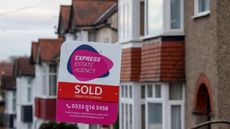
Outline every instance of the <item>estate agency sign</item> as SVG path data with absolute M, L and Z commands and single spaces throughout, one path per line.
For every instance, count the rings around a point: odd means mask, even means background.
M 102 43 L 92 43 L 84 42 L 68 41 L 62 44 L 61 50 L 60 63 L 58 82 L 57 108 L 56 115 L 56 121 L 69 122 L 83 123 L 92 124 L 106 124 L 104 125 L 112 124 L 116 121 L 118 109 L 119 88 L 120 76 L 121 54 L 121 46 L 116 44 Z

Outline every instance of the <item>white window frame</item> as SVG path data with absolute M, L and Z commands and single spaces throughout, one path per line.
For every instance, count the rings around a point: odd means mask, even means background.
M 132 19 L 132 0 L 119 0 L 119 6 L 118 4 L 119 11 L 118 9 L 119 17 L 118 15 L 119 20 L 118 25 L 119 29 L 118 33 L 119 37 L 119 42 L 126 42 L 130 40 L 131 40 L 132 26 L 132 22 L 134 22 L 130 19 Z M 127 22 L 128 25 L 127 26 L 125 22 Z M 122 28 L 124 29 L 121 29 Z
M 47 78 L 48 84 L 47 86 L 48 90 L 48 94 L 47 92 L 48 96 L 56 96 L 57 92 L 57 64 L 49 64 L 48 67 L 48 80 Z M 50 92 L 51 91 L 50 86 L 51 88 L 50 82 L 51 76 L 55 76 L 56 78 L 56 90 L 55 95 L 51 95 Z M 56 69 L 56 72 L 50 72 L 50 66 L 53 65 L 54 65 Z
M 146 98 L 141 100 L 144 101 L 145 101 L 145 112 L 146 110 L 145 117 L 146 122 L 145 125 L 146 129 L 148 129 L 148 114 L 149 116 L 148 105 L 150 103 L 158 103 L 162 104 L 162 129 L 171 129 L 171 106 L 176 105 L 182 106 L 181 107 L 181 126 L 182 128 L 180 129 L 185 129 L 185 124 L 184 126 L 185 119 L 184 115 L 185 115 L 185 95 L 185 86 L 186 85 L 182 84 L 182 100 L 170 100 L 169 97 L 169 83 L 143 83 L 139 85 L 141 86 L 145 86 L 145 94 Z M 160 98 L 156 98 L 155 95 L 155 86 L 157 85 L 161 85 L 161 96 Z M 152 90 L 153 94 L 153 97 L 148 97 L 147 94 L 147 85 L 151 85 L 153 86 Z
M 165 17 L 167 23 L 166 23 L 165 27 L 166 25 L 166 32 L 168 31 L 173 33 L 173 34 L 177 33 L 176 34 L 178 33 L 179 35 L 181 31 L 182 33 L 184 29 L 184 0 L 181 0 L 180 11 L 181 9 L 181 15 L 180 13 L 181 17 L 180 22 L 181 23 L 181 27 L 177 29 L 172 29 L 171 26 L 171 0 L 168 1 L 170 2 L 163 2 L 166 3 L 166 8 L 164 8 L 168 13 L 165 14 L 166 19 Z
M 163 4 L 163 11 L 162 9 L 163 13 L 161 14 L 163 14 L 162 18 L 163 18 L 162 25 L 163 24 L 162 28 L 162 32 L 157 35 L 153 35 L 148 33 L 147 30 L 148 32 L 148 10 L 147 6 L 148 2 L 147 1 L 149 0 L 144 0 L 145 4 L 145 17 L 144 15 L 145 20 L 143 21 L 145 21 L 144 32 L 144 36 L 141 37 L 141 39 L 147 39 L 152 37 L 156 37 L 162 35 L 184 35 L 184 0 L 181 0 L 181 3 L 180 8 L 181 12 L 180 16 L 181 14 L 180 24 L 181 22 L 180 28 L 176 29 L 171 29 L 171 0 L 162 0 Z
M 167 113 L 169 114 L 168 119 L 168 129 L 171 129 L 171 107 L 174 106 L 181 106 L 181 129 L 185 129 L 185 84 L 182 84 L 182 100 L 170 100 L 169 97 L 170 92 L 169 90 L 170 84 L 167 88 L 168 96 L 167 95 L 168 99 L 168 101 L 167 110 L 168 108 Z
M 13 91 L 12 94 L 12 109 L 13 113 L 15 113 L 17 109 L 17 102 L 16 95 L 16 91 Z
M 194 0 L 194 14 L 193 18 L 197 18 L 209 15 L 210 14 L 210 10 L 211 7 L 209 7 L 209 10 L 203 11 L 204 12 L 199 12 L 199 0 Z M 211 0 L 210 2 L 210 6 L 211 6 Z
M 32 102 L 32 86 L 29 85 L 27 88 L 27 102 L 30 103 Z M 29 89 L 30 89 L 30 90 L 29 91 Z
M 49 71 L 50 67 L 49 68 L 50 64 L 48 63 L 43 63 L 40 68 L 40 69 L 42 73 L 41 72 L 42 77 L 41 75 L 42 79 L 41 77 L 42 83 L 42 96 L 40 97 L 45 98 L 56 98 L 56 95 L 52 95 L 48 94 L 50 93 L 49 79 L 50 75 Z M 58 69 L 56 71 L 56 76 L 57 78 Z M 57 63 L 56 65 L 56 69 L 58 67 Z M 57 86 L 56 89 L 57 91 Z
M 149 118 L 148 104 L 152 103 L 153 104 L 162 104 L 162 129 L 164 129 L 165 123 L 165 115 L 164 111 L 165 107 L 165 102 L 164 100 L 165 96 L 165 92 L 164 94 L 165 90 L 164 91 L 165 87 L 166 86 L 162 86 L 165 84 L 155 83 L 145 83 L 144 85 L 146 86 L 145 91 L 146 89 L 146 97 L 145 106 L 146 114 L 145 118 L 146 116 L 145 121 L 146 119 L 145 123 L 146 121 L 145 125 L 146 129 L 149 129 L 148 124 L 149 123 L 148 116 Z M 155 95 L 155 85 L 161 85 L 161 96 L 160 98 L 156 98 Z M 147 89 L 148 85 L 152 85 L 152 97 L 148 97 L 148 94 Z
M 123 121 L 121 121 L 121 118 L 119 123 L 120 123 L 119 127 L 122 129 L 123 129 L 122 127 L 125 127 L 123 128 L 126 129 L 132 129 L 134 126 L 134 117 L 133 119 L 134 111 L 134 103 L 133 105 L 134 97 L 134 85 L 131 83 L 121 83 L 120 92 L 120 103 L 119 107 L 120 111 L 119 110 L 120 115 L 118 115 L 122 117 Z M 131 110 L 132 110 L 132 118 L 130 118 L 130 114 Z M 130 95 L 130 89 L 133 91 L 131 91 L 132 93 L 132 98 Z M 128 121 L 128 128 L 126 125 L 127 119 Z M 128 111 L 127 111 L 126 110 L 126 106 L 128 106 Z M 130 125 L 130 120 L 132 121 L 132 125 Z M 122 96 L 122 93 L 124 93 L 124 96 Z M 121 104 L 123 104 L 123 109 L 121 105 Z M 129 109 L 131 104 L 131 108 L 133 109 Z M 126 91 L 121 91 L 121 90 L 125 90 Z M 128 95 L 125 94 L 128 93 Z M 126 111 L 127 113 L 127 114 L 126 116 Z M 124 126 L 122 124 L 123 122 Z M 129 87 L 133 87 L 131 88 Z M 122 114 L 123 113 L 125 114 Z

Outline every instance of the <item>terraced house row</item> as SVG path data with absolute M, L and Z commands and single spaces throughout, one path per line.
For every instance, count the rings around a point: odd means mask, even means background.
M 230 54 L 230 23 L 229 25 L 230 17 L 230 1 L 226 0 L 116 0 L 72 0 L 72 5 L 61 5 L 57 32 L 59 39 L 40 39 L 32 43 L 31 56 L 27 61 L 34 69 L 33 74 L 23 74 L 23 67 L 17 67 L 18 71 L 16 75 L 17 117 L 17 129 L 29 129 L 34 128 L 38 129 L 40 125 L 44 122 L 55 120 L 57 79 L 58 74 L 60 47 L 63 42 L 68 40 L 85 41 L 90 41 L 104 43 L 115 43 L 123 45 L 121 72 L 121 78 L 119 108 L 118 121 L 113 125 L 92 125 L 75 123 L 81 129 L 98 129 L 103 128 L 118 129 L 189 129 L 203 122 L 214 120 L 230 120 L 230 83 L 229 79 L 230 71 L 229 67 L 230 59 L 229 52 Z M 222 124 L 217 124 L 204 127 L 201 129 L 228 129 L 230 126 Z M 18 99 L 23 96 L 33 98 L 27 100 L 26 104 Z M 24 86 L 26 90 L 19 90 Z M 32 117 L 26 116 L 31 113 Z

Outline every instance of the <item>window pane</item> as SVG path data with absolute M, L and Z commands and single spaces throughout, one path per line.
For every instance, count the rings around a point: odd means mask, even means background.
M 124 129 L 124 115 L 125 117 L 124 110 L 124 104 L 122 102 L 121 107 L 121 114 L 120 118 L 121 116 L 121 121 L 122 129 Z
M 27 96 L 28 94 L 27 98 L 28 102 L 31 102 L 32 97 L 31 93 L 32 95 L 31 91 L 32 93 L 31 87 L 28 87 L 28 89 L 27 93 L 28 91 Z
M 57 78 L 56 75 L 50 75 L 49 78 L 49 95 L 52 95 L 50 96 L 55 95 L 56 95 L 56 89 L 57 85 L 56 87 L 57 82 Z
M 145 8 L 144 1 L 141 1 L 140 4 L 140 35 L 143 36 L 144 34 L 145 20 Z
M 199 10 L 197 11 L 201 12 L 208 11 L 210 8 L 210 0 L 198 0 L 198 8 Z
M 162 129 L 162 104 L 150 103 L 148 105 L 148 113 L 149 111 L 148 116 L 148 128 L 151 129 Z
M 128 88 L 126 84 L 125 86 L 125 96 L 127 99 L 128 95 Z
M 147 85 L 147 89 L 148 97 L 153 97 L 153 90 L 152 85 Z
M 129 88 L 130 95 L 130 98 L 132 98 L 132 86 L 129 86 L 130 90 Z
M 163 29 L 163 0 L 147 0 L 146 6 L 147 6 L 147 35 L 158 35 L 162 33 Z
M 171 29 L 177 29 L 181 28 L 181 0 L 171 0 Z
M 124 33 L 125 38 L 127 38 L 128 22 L 128 15 L 127 17 L 128 12 L 127 5 L 125 5 L 124 8 L 124 26 L 125 24 L 124 28 L 125 26 Z
M 126 115 L 126 121 L 125 119 L 126 123 L 126 129 L 130 128 L 129 127 L 129 121 L 128 117 L 129 119 L 128 112 L 129 112 L 128 109 L 128 104 L 125 104 L 126 112 L 125 110 L 126 114 L 125 117 Z
M 171 129 L 181 129 L 181 106 L 177 105 L 178 106 L 172 106 L 171 109 L 171 127 L 172 125 Z
M 42 86 L 43 84 L 42 91 L 43 95 L 47 95 L 48 94 L 47 89 L 48 91 L 47 86 L 47 78 L 46 74 L 43 74 L 42 79 L 42 84 L 43 82 Z
M 130 30 L 131 20 L 130 16 L 130 12 L 129 3 L 127 6 L 127 17 L 126 15 L 127 19 L 127 33 L 126 31 L 127 35 L 127 38 L 130 37 L 130 33 L 131 35 Z
M 56 65 L 55 64 L 51 64 L 49 68 L 50 71 L 48 72 L 52 73 L 56 73 L 57 71 Z
M 121 10 L 119 10 L 120 16 L 119 15 L 120 23 L 119 21 L 120 30 L 119 28 L 118 32 L 119 30 L 120 40 L 123 39 L 124 23 L 123 25 L 123 22 L 124 18 L 123 17 L 123 7 L 118 8 Z
M 171 83 L 169 87 L 169 96 L 170 98 L 168 99 L 173 100 L 182 100 L 183 92 L 183 88 L 181 83 Z
M 155 98 L 161 98 L 161 85 L 155 85 Z
M 121 95 L 123 99 L 124 96 L 124 86 L 122 84 L 121 89 Z
M 142 129 L 145 129 L 145 120 L 146 122 L 145 118 L 146 114 L 145 116 L 145 105 L 143 105 L 145 104 L 141 105 L 141 125 Z
M 132 129 L 132 107 L 131 103 L 129 109 L 130 113 L 129 111 L 130 115 L 129 119 L 130 121 L 130 129 Z
M 13 110 L 15 113 L 16 109 L 16 92 L 13 92 Z
M 143 84 L 141 87 L 141 98 L 144 99 L 145 97 L 145 86 Z
M 89 39 L 87 40 L 92 41 L 96 42 L 96 33 L 94 32 L 89 32 Z

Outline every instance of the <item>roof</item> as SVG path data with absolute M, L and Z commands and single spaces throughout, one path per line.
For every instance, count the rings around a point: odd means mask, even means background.
M 37 62 L 36 61 L 38 49 L 38 42 L 32 42 L 31 56 L 31 63 Z
M 94 24 L 98 24 L 102 23 L 106 20 L 110 18 L 113 14 L 117 12 L 118 8 L 118 4 L 114 4 L 108 9 L 99 17 L 97 19 L 94 23 Z
M 5 90 L 16 90 L 16 78 L 12 76 L 2 76 L 1 84 L 1 88 Z
M 106 12 L 106 10 L 110 8 L 115 4 L 117 4 L 117 1 L 115 0 L 111 1 L 105 0 L 73 0 L 72 3 L 72 11 L 73 16 L 74 24 L 78 26 L 86 26 L 94 24 L 97 19 L 105 12 Z
M 35 70 L 34 65 L 31 64 L 30 59 L 29 57 L 20 57 L 16 59 L 14 65 L 14 76 L 34 76 L 35 72 Z
M 67 6 L 61 5 L 61 9 L 60 14 L 62 21 L 61 19 L 64 29 L 67 29 L 68 27 L 69 22 L 69 18 L 70 14 L 71 6 Z
M 60 31 L 66 31 L 67 30 L 69 25 L 70 15 L 71 6 L 65 5 L 61 5 L 60 10 L 59 20 L 58 27 L 58 33 L 61 34 L 62 32 Z
M 9 62 L 0 62 L 0 77 L 4 75 L 7 76 L 12 76 L 13 72 L 13 64 Z
M 39 39 L 39 40 L 37 44 L 37 48 L 36 49 L 36 45 L 33 45 L 32 46 L 31 59 L 33 62 L 34 63 L 39 63 L 36 61 L 44 62 L 48 62 L 52 60 L 54 56 L 57 56 L 60 52 L 61 44 L 63 43 L 63 39 L 61 38 L 57 39 Z M 32 47 L 34 46 L 34 48 Z M 38 58 L 40 59 L 37 59 Z

